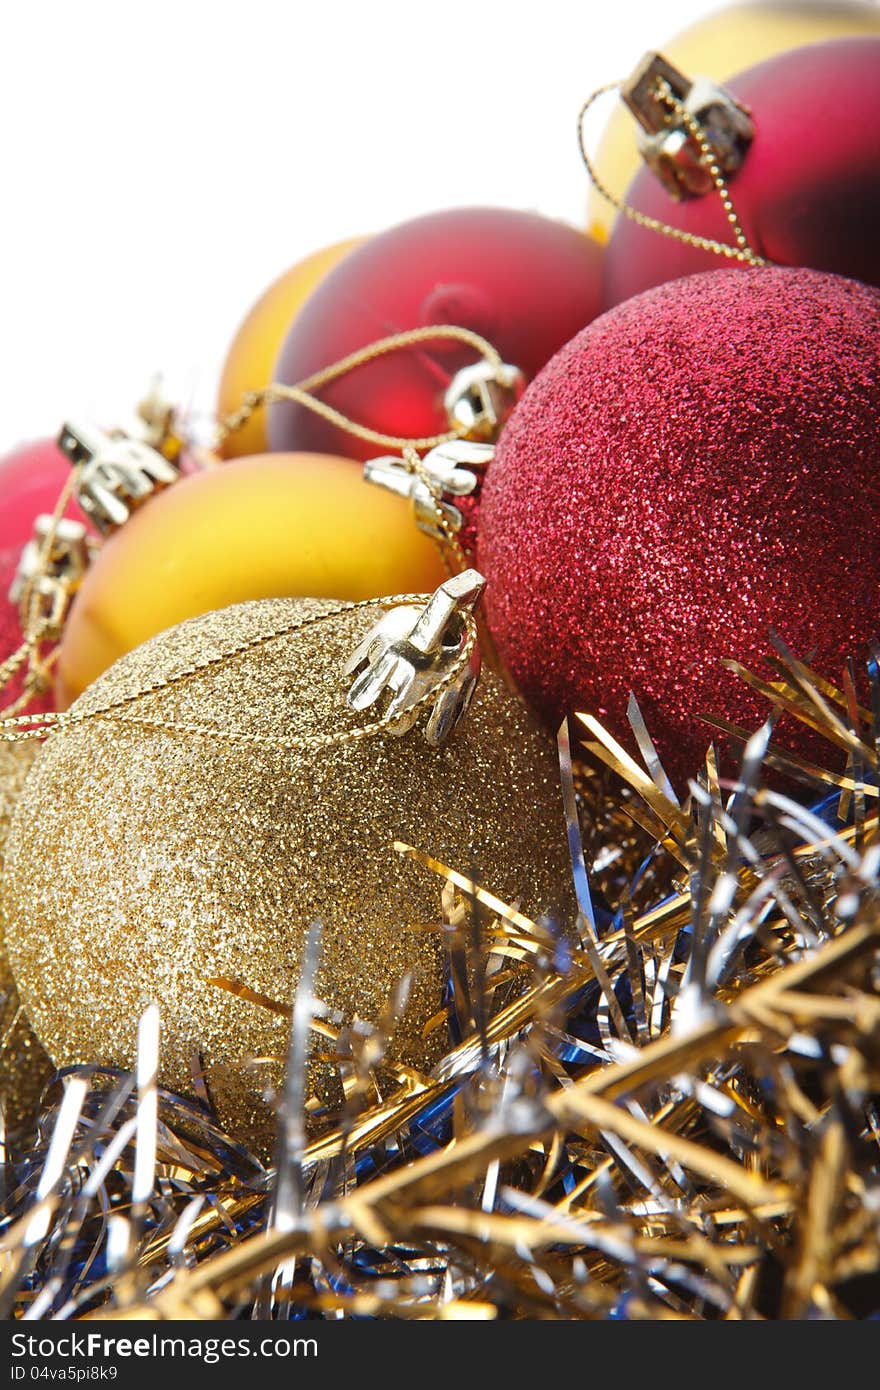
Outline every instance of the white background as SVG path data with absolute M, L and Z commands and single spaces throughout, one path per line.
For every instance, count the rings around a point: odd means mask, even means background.
M 22 438 L 56 431 L 67 413 L 110 421 L 126 416 L 158 370 L 175 396 L 210 411 L 220 364 L 240 318 L 271 279 L 310 250 L 441 207 L 485 202 L 530 208 L 582 224 L 587 185 L 574 137 L 577 108 L 594 87 L 626 75 L 643 52 L 714 6 L 710 0 L 434 0 L 235 0 L 6 0 L 1 31 L 0 128 L 2 211 L 0 250 L 0 453 Z

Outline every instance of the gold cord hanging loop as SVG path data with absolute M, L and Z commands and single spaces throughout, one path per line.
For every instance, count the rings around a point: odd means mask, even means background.
M 492 367 L 499 369 L 503 366 L 502 358 L 490 342 L 474 331 L 453 325 L 435 325 L 403 331 L 378 340 L 293 385 L 274 383 L 265 388 L 247 393 L 241 407 L 218 422 L 217 443 L 221 443 L 231 434 L 242 427 L 257 409 L 283 401 L 290 401 L 299 404 L 355 437 L 379 448 L 402 450 L 406 448 L 425 450 L 463 436 L 463 429 L 452 429 L 434 435 L 418 438 L 389 435 L 360 424 L 329 405 L 313 393 L 355 369 L 391 352 L 404 350 L 428 341 L 451 340 L 472 348 Z
M 768 265 L 768 261 L 757 254 L 750 245 L 738 217 L 712 144 L 699 124 L 676 96 L 665 79 L 659 78 L 655 86 L 656 95 L 680 121 L 699 147 L 701 161 L 712 179 L 736 242 L 732 245 L 686 231 L 643 213 L 610 191 L 598 173 L 587 150 L 584 129 L 586 115 L 598 99 L 612 92 L 618 92 L 623 84 L 619 82 L 610 83 L 594 91 L 579 110 L 577 121 L 578 141 L 581 157 L 588 175 L 601 196 L 619 211 L 638 225 L 701 250 L 756 267 Z
M 412 704 L 404 714 L 396 718 L 381 717 L 357 728 L 307 737 L 289 737 L 267 738 L 218 727 L 162 720 L 123 711 L 145 697 L 173 687 L 210 669 L 221 667 L 257 648 L 338 616 L 367 609 L 425 605 L 433 595 L 408 593 L 387 598 L 342 602 L 319 613 L 298 618 L 280 628 L 258 635 L 226 652 L 193 664 L 169 679 L 157 681 L 94 710 L 23 714 L 0 719 L 0 742 L 25 742 L 65 731 L 92 720 L 101 719 L 129 726 L 290 751 L 317 751 L 356 742 L 394 729 L 396 725 L 418 714 L 456 683 L 470 662 L 478 641 L 476 622 L 471 612 L 461 614 L 466 636 L 461 649 L 445 674 L 428 692 Z

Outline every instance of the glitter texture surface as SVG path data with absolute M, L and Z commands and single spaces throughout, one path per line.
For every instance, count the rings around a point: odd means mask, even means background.
M 0 900 L 0 1097 L 2 1101 L 4 1122 L 7 1130 L 15 1131 L 33 1111 L 43 1085 L 51 1073 L 48 1059 L 34 1037 L 27 1019 L 20 1007 L 19 997 L 6 954 L 4 938 L 2 904 Z M 2 878 L 6 842 L 10 821 L 37 749 L 34 743 L 11 744 L 0 742 L 0 878 Z
M 97 718 L 51 736 L 40 753 L 12 821 L 3 891 L 10 958 L 34 1027 L 56 1062 L 132 1062 L 137 1015 L 154 996 L 162 1003 L 164 1080 L 188 1089 L 192 1054 L 201 1051 L 211 1092 L 224 1119 L 250 1141 L 263 1120 L 259 1091 L 281 1073 L 274 1063 L 246 1068 L 248 1056 L 279 1057 L 285 1052 L 286 1021 L 206 983 L 210 976 L 235 978 L 285 1004 L 293 998 L 306 928 L 317 917 L 325 926 L 317 994 L 346 1017 L 375 1021 L 399 977 L 414 971 L 410 1008 L 395 1036 L 396 1056 L 426 1067 L 444 1045 L 444 1029 L 422 1038 L 423 1024 L 441 1008 L 442 950 L 438 935 L 417 928 L 440 920 L 439 879 L 391 848 L 398 837 L 469 873 L 475 867 L 498 894 L 570 921 L 564 825 L 554 749 L 516 699 L 488 673 L 457 737 L 441 749 L 430 749 L 417 729 L 401 739 L 386 733 L 328 749 L 301 752 L 264 746 L 262 740 L 319 736 L 361 726 L 365 718 L 346 709 L 340 664 L 380 613 L 372 606 L 330 617 L 139 697 L 120 712 L 178 726 L 155 730 Z M 125 656 L 77 700 L 74 711 L 95 710 L 301 618 L 328 611 L 320 601 L 268 600 L 238 606 L 181 624 Z M 331 1104 L 341 1096 L 336 1068 L 315 1061 L 309 1081 Z M 257 738 L 249 744 L 180 731 L 183 723 Z
M 880 550 L 880 292 L 818 271 L 775 269 L 715 272 L 662 286 L 609 312 L 569 343 L 531 385 L 502 436 L 482 493 L 478 563 L 488 578 L 488 621 L 502 657 L 529 700 L 554 721 L 573 707 L 594 712 L 632 748 L 626 720 L 627 693 L 634 690 L 669 771 L 680 783 L 697 769 L 712 734 L 697 716 L 712 713 L 755 727 L 767 714 L 763 702 L 719 664 L 726 656 L 763 669 L 771 625 L 813 668 L 835 675 L 877 630 Z

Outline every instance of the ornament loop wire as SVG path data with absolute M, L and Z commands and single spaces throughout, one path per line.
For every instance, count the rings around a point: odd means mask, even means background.
M 756 267 L 771 264 L 755 252 L 749 243 L 733 204 L 715 149 L 702 127 L 679 99 L 665 79 L 658 77 L 654 89 L 658 98 L 679 119 L 699 148 L 701 161 L 711 177 L 736 241 L 735 246 L 690 232 L 643 213 L 612 192 L 598 173 L 586 147 L 585 118 L 596 101 L 612 92 L 619 92 L 624 83 L 618 81 L 598 88 L 586 100 L 578 113 L 577 126 L 579 150 L 588 175 L 600 195 L 616 209 L 638 225 L 698 249 Z
M 243 426 L 257 409 L 283 401 L 298 403 L 354 437 L 381 448 L 425 450 L 464 436 L 467 428 L 463 425 L 431 436 L 411 437 L 389 435 L 354 421 L 322 400 L 313 393 L 351 371 L 391 352 L 400 351 L 427 341 L 442 339 L 456 341 L 472 348 L 498 373 L 504 366 L 501 356 L 491 343 L 473 330 L 453 325 L 433 325 L 400 332 L 375 341 L 295 384 L 272 383 L 268 387 L 247 393 L 240 408 L 217 423 L 217 444 Z
M 360 741 L 395 729 L 401 722 L 411 726 L 429 705 L 434 705 L 458 684 L 466 673 L 478 648 L 477 626 L 471 610 L 460 613 L 464 631 L 460 649 L 442 676 L 400 715 L 385 715 L 357 728 L 319 735 L 274 739 L 213 726 L 156 719 L 120 712 L 144 697 L 172 687 L 209 669 L 216 669 L 261 646 L 338 616 L 367 609 L 427 605 L 434 595 L 409 593 L 390 597 L 339 603 L 319 613 L 299 618 L 284 626 L 258 635 L 224 653 L 193 664 L 169 679 L 159 680 L 94 710 L 20 714 L 0 719 L 0 742 L 23 742 L 62 732 L 94 719 L 103 719 L 125 725 L 286 751 L 318 751 Z

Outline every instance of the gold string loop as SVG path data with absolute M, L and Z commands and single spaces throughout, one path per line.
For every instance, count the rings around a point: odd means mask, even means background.
M 503 364 L 501 356 L 489 341 L 472 330 L 453 325 L 435 325 L 403 331 L 375 341 L 295 384 L 273 383 L 264 388 L 246 393 L 241 406 L 217 423 L 217 444 L 244 425 L 257 409 L 283 401 L 290 401 L 301 405 L 352 436 L 379 448 L 401 450 L 405 448 L 425 450 L 464 436 L 463 426 L 425 437 L 394 436 L 374 430 L 351 419 L 319 398 L 314 393 L 347 373 L 384 355 L 433 340 L 452 340 L 472 348 L 492 367 L 500 369 Z
M 0 718 L 0 741 L 13 743 L 41 739 L 96 719 L 153 730 L 290 751 L 318 751 L 360 741 L 391 730 L 435 702 L 453 685 L 469 663 L 478 641 L 477 625 L 472 613 L 461 614 L 466 630 L 461 650 L 443 677 L 402 714 L 394 718 L 383 716 L 357 728 L 316 735 L 286 738 L 267 738 L 214 726 L 155 719 L 135 714 L 119 713 L 145 697 L 173 687 L 210 669 L 217 669 L 262 646 L 343 614 L 379 607 L 385 609 L 426 604 L 432 595 L 407 593 L 386 598 L 341 602 L 319 613 L 299 617 L 281 627 L 255 636 L 224 653 L 197 662 L 169 678 L 156 681 L 93 710 L 21 714 Z
M 588 175 L 600 195 L 616 209 L 638 225 L 698 249 L 756 267 L 764 266 L 770 263 L 755 252 L 748 241 L 732 200 L 713 145 L 693 115 L 676 96 L 664 78 L 658 78 L 655 84 L 655 93 L 671 113 L 676 115 L 698 146 L 702 163 L 711 177 L 736 242 L 732 245 L 690 232 L 643 213 L 612 192 L 599 175 L 587 150 L 584 129 L 586 115 L 598 99 L 621 88 L 622 83 L 618 81 L 596 89 L 585 102 L 578 113 L 577 124 L 579 150 Z

